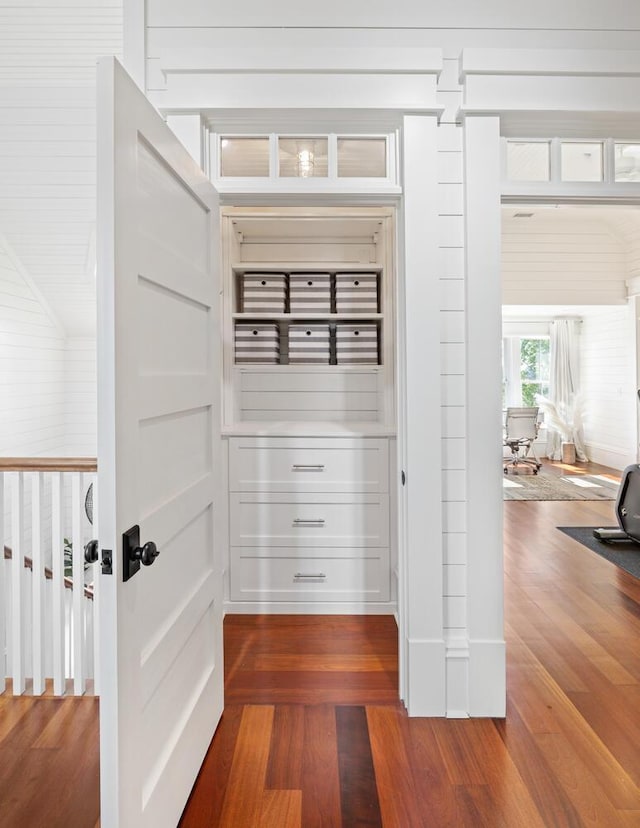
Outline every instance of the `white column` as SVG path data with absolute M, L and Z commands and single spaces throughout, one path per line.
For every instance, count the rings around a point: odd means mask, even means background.
M 467 407 L 466 428 L 467 468 L 468 592 L 467 618 L 469 641 L 469 716 L 505 716 L 505 652 L 503 622 L 503 531 L 501 410 L 501 315 L 500 237 L 501 233 L 500 195 L 500 149 L 499 118 L 495 116 L 467 116 L 465 123 L 466 301 L 466 373 Z
M 445 648 L 443 634 L 442 468 L 441 435 L 440 321 L 438 269 L 437 152 L 437 122 L 435 116 L 405 116 L 403 128 L 404 202 L 404 283 L 400 280 L 398 339 L 399 359 L 399 472 L 406 472 L 406 486 L 399 488 L 399 568 L 400 642 L 403 697 L 410 716 L 443 716 L 445 712 Z

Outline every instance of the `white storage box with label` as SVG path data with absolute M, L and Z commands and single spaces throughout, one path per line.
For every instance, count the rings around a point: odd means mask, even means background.
M 378 364 L 378 338 L 377 327 L 375 323 L 354 324 L 338 323 L 336 327 L 336 355 L 338 364 Z
M 378 313 L 377 277 L 375 273 L 358 274 L 348 273 L 336 273 L 336 312 L 341 313 Z
M 290 300 L 290 313 L 331 313 L 331 286 L 330 273 L 292 273 L 289 278 Z
M 243 296 L 242 308 L 245 313 L 285 313 L 286 279 L 285 274 L 247 273 L 242 276 Z
M 290 324 L 289 329 L 289 362 L 295 364 L 328 364 L 330 360 L 329 324 L 320 324 Z
M 278 325 L 274 323 L 263 323 L 259 324 L 249 323 L 236 323 L 235 330 L 235 364 L 279 364 L 279 334 Z

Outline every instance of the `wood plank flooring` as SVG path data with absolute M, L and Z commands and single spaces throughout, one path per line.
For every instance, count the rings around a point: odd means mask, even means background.
M 181 827 L 286 828 L 381 826 L 388 828 L 483 826 L 513 828 L 603 826 L 607 828 L 640 826 L 640 582 L 558 531 L 557 525 L 613 525 L 612 502 L 531 502 L 505 502 L 505 573 L 508 700 L 506 720 L 409 719 L 397 700 L 396 629 L 390 617 L 228 616 L 225 622 L 226 666 L 226 709 L 180 823 Z M 0 696 L 0 827 L 5 828 L 94 828 L 97 818 L 97 702 L 91 699 L 35 699 Z

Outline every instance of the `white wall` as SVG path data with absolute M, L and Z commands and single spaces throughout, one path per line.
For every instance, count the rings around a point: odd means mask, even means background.
M 96 57 L 122 53 L 122 0 L 0 0 L 0 229 L 69 335 L 95 335 L 95 217 Z
M 633 444 L 636 417 L 635 352 L 632 315 L 627 305 L 619 307 L 597 308 L 584 311 L 580 339 L 581 383 L 586 402 L 585 427 L 585 438 L 589 459 L 620 470 L 636 460 L 636 448 Z
M 6 246 L 0 246 L 0 456 L 54 456 L 62 452 L 65 444 L 64 363 L 65 357 L 65 342 L 63 333 Z
M 65 345 L 64 396 L 64 456 L 84 456 L 95 457 L 97 452 L 97 408 L 96 341 L 92 338 L 68 338 Z

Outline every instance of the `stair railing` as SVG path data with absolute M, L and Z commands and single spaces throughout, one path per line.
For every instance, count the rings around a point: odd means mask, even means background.
M 0 458 L 0 540 L 5 548 L 0 558 L 0 692 L 64 695 L 68 692 L 77 695 L 100 691 L 96 665 L 98 585 L 93 576 L 94 565 L 85 565 L 84 546 L 96 533 L 97 515 L 96 458 Z

